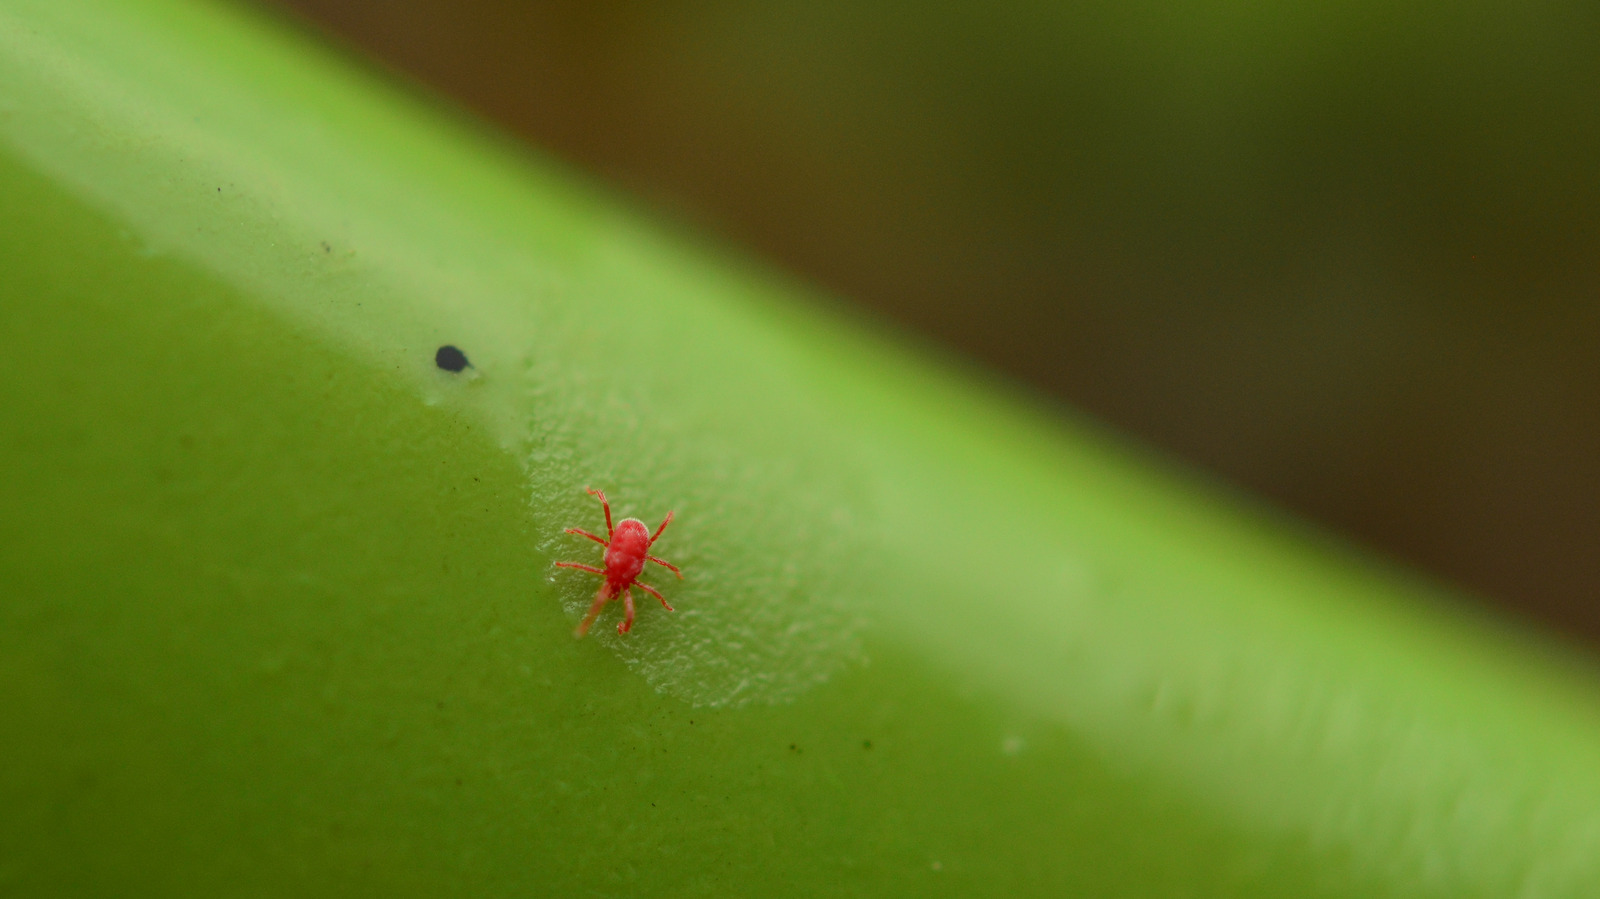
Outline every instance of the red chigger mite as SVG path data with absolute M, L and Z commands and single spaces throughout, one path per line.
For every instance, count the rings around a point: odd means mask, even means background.
M 682 572 L 675 566 L 647 552 L 672 520 L 673 514 L 670 510 L 653 536 L 642 521 L 631 518 L 622 520 L 613 528 L 609 504 L 602 490 L 586 488 L 588 493 L 598 498 L 603 507 L 608 534 L 608 540 L 578 528 L 566 528 L 565 533 L 581 535 L 606 547 L 603 570 L 576 562 L 556 562 L 556 566 L 582 570 L 605 578 L 589 611 L 574 632 L 574 638 L 581 638 L 588 630 L 606 603 L 621 594 L 625 609 L 625 617 L 618 627 L 618 634 L 626 634 L 631 628 L 636 615 L 630 588 L 636 586 L 656 597 L 669 612 L 674 610 L 657 590 L 637 579 L 647 561 L 662 565 L 682 579 Z

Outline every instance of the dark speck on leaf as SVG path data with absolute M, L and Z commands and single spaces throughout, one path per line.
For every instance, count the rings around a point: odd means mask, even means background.
M 464 353 L 454 345 L 446 345 L 440 347 L 436 353 L 435 360 L 437 367 L 452 372 L 461 372 L 470 365 Z

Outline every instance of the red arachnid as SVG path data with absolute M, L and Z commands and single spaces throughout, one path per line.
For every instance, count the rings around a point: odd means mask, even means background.
M 674 610 L 657 590 L 637 580 L 646 561 L 657 563 L 670 570 L 681 579 L 683 575 L 677 567 L 647 552 L 672 520 L 673 514 L 670 510 L 653 535 L 643 521 L 631 518 L 624 519 L 613 528 L 609 504 L 603 491 L 587 487 L 587 492 L 598 498 L 603 507 L 608 535 L 606 539 L 578 528 L 566 528 L 565 533 L 580 535 L 606 546 L 604 570 L 576 562 L 556 562 L 557 567 L 576 568 L 605 578 L 589 611 L 574 632 L 574 637 L 583 637 L 606 603 L 621 594 L 626 615 L 618 627 L 618 634 L 626 634 L 631 628 L 636 614 L 630 588 L 636 586 L 656 597 L 669 612 Z

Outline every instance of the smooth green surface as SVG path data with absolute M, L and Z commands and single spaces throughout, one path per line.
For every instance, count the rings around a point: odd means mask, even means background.
M 0 8 L 0 455 L 0 891 L 23 894 L 717 895 L 1576 896 L 1600 892 L 1600 706 L 1588 661 L 1457 615 L 1426 587 L 1154 469 L 1123 449 L 813 311 L 791 285 L 654 229 L 617 205 L 258 21 L 206 5 L 6 1 Z M 654 578 L 679 612 L 645 603 L 633 634 L 617 638 L 613 610 L 583 642 L 569 637 L 596 584 L 551 562 L 599 556 L 562 526 L 600 526 L 584 485 L 605 486 L 623 515 L 679 514 L 659 548 L 689 579 Z M 462 346 L 475 368 L 457 377 L 431 364 L 440 343 Z

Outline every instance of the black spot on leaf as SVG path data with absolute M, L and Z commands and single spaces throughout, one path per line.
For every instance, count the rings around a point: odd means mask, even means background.
M 470 365 L 464 353 L 458 348 L 452 345 L 444 345 L 437 350 L 435 358 L 436 365 L 441 369 L 452 372 L 459 373 Z

